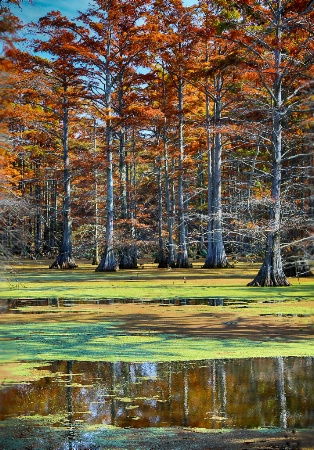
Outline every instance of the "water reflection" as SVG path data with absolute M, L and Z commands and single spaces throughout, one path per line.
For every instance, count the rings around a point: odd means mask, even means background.
M 79 305 L 84 305 L 89 304 L 96 305 L 120 304 L 139 303 L 148 303 L 166 305 L 176 305 L 174 306 L 190 305 L 227 306 L 231 301 L 233 305 L 238 303 L 234 300 L 217 297 L 213 298 L 205 297 L 203 298 L 182 298 L 178 299 L 174 298 L 168 299 L 153 299 L 149 300 L 141 299 L 127 299 L 115 298 L 99 299 L 95 300 L 91 299 L 67 299 L 51 298 L 33 299 L 29 298 L 21 299 L 0 299 L 0 313 L 7 313 L 26 314 L 34 313 L 39 314 L 48 312 L 44 309 L 42 310 L 30 311 L 28 307 L 49 307 L 51 313 L 55 308 L 73 307 Z
M 256 300 L 248 299 L 237 300 L 232 298 L 214 297 L 190 298 L 150 299 L 151 300 L 127 298 L 123 299 L 119 298 L 110 298 L 93 300 L 88 298 L 84 299 L 43 298 L 35 299 L 29 298 L 7 299 L 0 299 L 0 313 L 31 314 L 45 314 L 48 312 L 56 312 L 58 308 L 69 308 L 81 305 L 98 305 L 119 304 L 142 303 L 179 306 L 190 305 L 225 306 L 233 305 L 233 307 L 244 308 L 248 307 L 252 303 L 256 303 Z M 290 298 L 282 298 L 278 300 L 263 299 L 263 303 L 274 303 L 278 302 L 291 301 Z M 308 317 L 312 314 L 286 314 L 286 316 L 292 316 Z M 280 316 L 285 316 L 284 314 L 267 313 L 260 315 L 267 316 L 277 315 Z M 29 307 L 48 307 L 48 310 L 44 308 L 41 310 L 40 308 L 31 310 Z
M 257 359 L 213 360 L 190 362 L 147 363 L 57 361 L 50 364 L 51 377 L 46 377 L 32 383 L 4 387 L 0 391 L 0 420 L 22 416 L 52 416 L 54 425 L 67 425 L 69 432 L 69 443 L 76 424 L 106 424 L 121 427 L 160 427 L 181 426 L 214 429 L 226 428 L 289 427 L 303 428 L 314 427 L 314 385 L 313 378 L 314 358 L 255 358 Z

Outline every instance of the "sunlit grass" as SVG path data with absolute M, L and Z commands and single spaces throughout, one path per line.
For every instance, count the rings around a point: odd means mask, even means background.
M 242 298 L 256 300 L 264 298 L 280 299 L 285 298 L 314 298 L 314 278 L 290 279 L 292 287 L 260 288 L 247 287 L 247 283 L 251 280 L 258 271 L 259 265 L 255 265 L 240 263 L 233 268 L 219 270 L 209 269 L 201 269 L 202 262 L 194 263 L 194 269 L 158 269 L 156 264 L 145 264 L 145 269 L 135 270 L 123 270 L 112 273 L 95 273 L 95 267 L 89 263 L 81 261 L 77 270 L 67 271 L 49 270 L 49 261 L 24 261 L 11 266 L 11 272 L 4 273 L 0 282 L 0 298 L 58 298 L 91 299 L 108 298 L 125 299 L 129 298 L 154 299 L 218 297 L 241 299 Z

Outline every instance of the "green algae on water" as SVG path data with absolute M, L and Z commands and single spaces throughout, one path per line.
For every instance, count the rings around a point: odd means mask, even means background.
M 114 327 L 105 322 L 98 323 L 37 323 L 0 326 L 0 334 L 8 339 L 2 342 L 0 359 L 1 367 L 11 362 L 11 375 L 7 373 L 4 381 L 27 379 L 32 379 L 30 371 L 40 362 L 61 360 L 100 361 L 116 362 L 121 361 L 134 362 L 157 361 L 178 361 L 233 358 L 292 356 L 313 356 L 314 339 L 300 339 L 290 340 L 278 338 L 255 340 L 243 338 L 220 339 L 216 338 L 187 337 L 176 334 L 171 335 L 161 333 L 156 335 L 121 333 L 118 326 Z

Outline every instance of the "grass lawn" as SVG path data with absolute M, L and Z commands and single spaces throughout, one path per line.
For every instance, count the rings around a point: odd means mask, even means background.
M 51 261 L 34 261 L 24 260 L 12 264 L 9 271 L 3 272 L 0 281 L 0 298 L 6 299 L 21 298 L 59 298 L 86 299 L 167 299 L 176 298 L 180 299 L 189 298 L 230 298 L 239 300 L 254 301 L 266 299 L 271 299 L 277 301 L 291 299 L 314 299 L 314 278 L 290 279 L 292 286 L 288 287 L 262 288 L 245 286 L 252 280 L 259 268 L 259 263 L 254 265 L 241 263 L 237 264 L 235 268 L 222 269 L 201 269 L 202 261 L 197 261 L 192 269 L 158 269 L 156 264 L 145 262 L 144 269 L 136 270 L 123 270 L 112 273 L 95 273 L 95 267 L 86 261 L 78 261 L 79 268 L 71 271 L 48 270 Z

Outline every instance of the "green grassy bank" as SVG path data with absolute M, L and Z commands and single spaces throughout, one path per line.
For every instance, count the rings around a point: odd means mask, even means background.
M 77 270 L 68 271 L 48 270 L 50 261 L 30 261 L 26 260 L 11 265 L 9 271 L 3 272 L 0 281 L 0 298 L 6 299 L 21 298 L 48 298 L 101 299 L 105 298 L 124 299 L 144 299 L 199 298 L 226 298 L 251 300 L 255 301 L 265 299 L 279 300 L 284 299 L 314 299 L 314 277 L 310 278 L 291 279 L 291 286 L 270 288 L 247 287 L 247 283 L 252 280 L 260 265 L 239 264 L 235 267 L 221 270 L 209 269 L 201 269 L 202 262 L 195 263 L 193 269 L 158 269 L 156 264 L 146 263 L 143 270 L 123 270 L 112 273 L 95 273 L 95 267 L 85 261 L 81 261 Z

